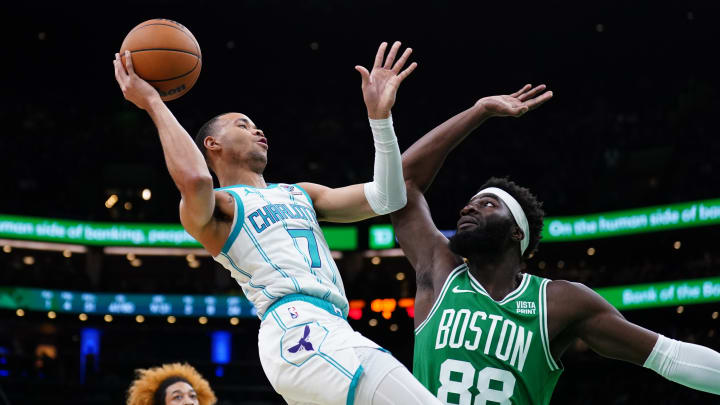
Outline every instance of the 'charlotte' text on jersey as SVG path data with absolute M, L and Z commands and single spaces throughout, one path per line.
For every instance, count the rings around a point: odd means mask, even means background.
M 307 207 L 296 204 L 269 204 L 254 211 L 247 216 L 248 221 L 251 223 L 257 233 L 260 233 L 281 220 L 290 219 L 303 219 L 312 222 L 317 223 L 317 219 L 314 212 Z

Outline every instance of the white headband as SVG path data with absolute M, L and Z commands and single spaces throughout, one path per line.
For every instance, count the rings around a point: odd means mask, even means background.
M 522 230 L 524 234 L 520 247 L 521 249 L 521 256 L 523 255 L 529 244 L 529 227 L 526 215 L 517 200 L 504 190 L 494 187 L 489 187 L 478 192 L 473 198 L 474 198 L 481 194 L 488 193 L 495 195 L 507 205 L 513 217 Z

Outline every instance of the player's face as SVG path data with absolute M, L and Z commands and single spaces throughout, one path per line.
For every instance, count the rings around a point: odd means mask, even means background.
M 232 158 L 240 159 L 244 161 L 260 161 L 263 165 L 263 169 L 267 161 L 268 142 L 262 130 L 257 127 L 250 118 L 243 114 L 239 113 L 228 113 L 221 117 L 220 124 L 217 133 L 217 140 L 222 146 L 225 152 Z
M 474 254 L 499 252 L 510 240 L 512 227 L 515 223 L 507 206 L 493 194 L 483 194 L 470 200 L 460 212 L 460 218 L 457 224 L 457 232 L 450 240 L 450 250 L 464 257 L 469 257 Z
M 457 223 L 457 232 L 469 231 L 478 228 L 482 228 L 487 226 L 489 220 L 491 223 L 509 218 L 512 219 L 511 214 L 508 208 L 499 198 L 492 194 L 482 194 L 471 199 L 460 212 L 460 217 Z
M 185 382 L 181 381 L 168 386 L 166 390 L 165 401 L 165 405 L 199 405 L 199 401 L 196 393 L 192 386 Z

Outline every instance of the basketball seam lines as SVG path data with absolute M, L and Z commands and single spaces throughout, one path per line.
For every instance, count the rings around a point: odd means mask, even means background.
M 141 29 L 145 27 L 157 25 L 167 26 L 175 29 L 181 32 L 185 35 L 192 40 L 197 50 L 199 54 L 200 52 L 199 45 L 196 40 L 196 39 L 186 33 L 187 28 L 176 22 L 175 23 L 179 25 L 185 29 L 185 30 L 181 29 L 174 25 L 165 23 L 161 23 L 157 22 L 159 23 L 153 23 L 134 28 L 130 31 L 131 33 L 136 30 Z M 167 21 L 171 21 L 173 20 L 169 20 Z
M 131 50 L 131 54 L 132 53 L 147 51 L 169 51 L 183 53 L 189 54 L 194 56 L 198 58 L 199 59 L 202 57 L 196 54 L 185 50 L 166 48 L 145 48 L 143 49 Z
M 145 79 L 148 82 L 161 82 L 175 80 L 186 76 L 194 72 L 198 66 L 199 62 L 201 61 L 201 57 L 190 52 L 185 51 L 181 50 L 160 48 L 150 48 L 144 49 L 139 50 L 131 51 L 131 54 L 137 52 L 158 50 L 163 51 L 168 51 L 184 53 L 190 54 L 197 57 L 196 63 L 191 70 L 181 75 L 174 77 L 166 79 L 151 80 Z

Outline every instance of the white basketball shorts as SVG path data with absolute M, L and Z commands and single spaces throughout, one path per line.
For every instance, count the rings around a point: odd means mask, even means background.
M 265 313 L 260 326 L 258 344 L 261 363 L 265 373 L 274 389 L 290 404 L 364 405 L 366 401 L 360 398 L 355 402 L 355 393 L 358 383 L 364 372 L 361 359 L 355 349 L 364 348 L 383 350 L 376 344 L 352 329 L 339 310 L 330 303 L 319 298 L 298 294 L 294 294 L 282 298 L 271 305 Z M 372 370 L 373 376 L 366 381 L 376 384 L 395 367 L 403 367 L 396 360 L 381 368 Z M 368 387 L 369 396 L 374 392 L 373 387 Z

